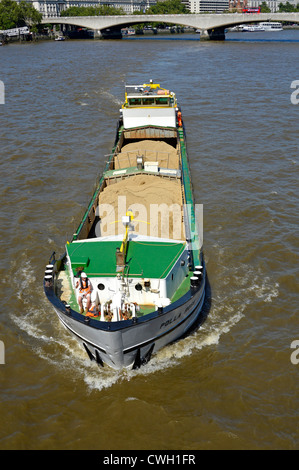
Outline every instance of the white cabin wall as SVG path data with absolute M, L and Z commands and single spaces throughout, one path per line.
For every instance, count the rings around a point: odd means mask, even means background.
M 147 108 L 123 108 L 123 118 L 124 128 L 127 129 L 148 125 L 168 127 L 176 128 L 176 119 L 175 108 L 166 108 L 162 110 L 162 113 L 160 108 Z
M 144 279 L 138 278 L 128 278 L 130 279 L 125 279 L 126 285 L 129 289 L 129 293 L 125 287 L 124 291 L 131 302 L 135 302 L 140 305 L 154 304 L 159 297 L 166 297 L 166 283 L 165 279 L 150 279 L 150 287 L 144 286 Z M 92 301 L 96 300 L 100 303 L 106 302 L 113 299 L 113 298 L 118 291 L 120 286 L 117 277 L 93 277 L 88 279 L 90 279 L 92 286 Z M 135 287 L 138 283 L 142 285 L 142 290 L 140 291 L 136 290 Z M 106 288 L 103 290 L 98 289 L 98 284 L 103 284 Z

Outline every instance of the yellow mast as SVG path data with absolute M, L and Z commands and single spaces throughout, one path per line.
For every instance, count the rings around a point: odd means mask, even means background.
M 117 249 L 116 256 L 116 260 L 117 272 L 123 272 L 125 267 L 126 257 L 128 242 L 129 225 L 130 223 L 133 219 L 133 214 L 131 211 L 127 211 L 125 216 L 122 219 L 123 223 L 126 227 L 125 231 L 125 235 L 122 242 L 120 249 Z

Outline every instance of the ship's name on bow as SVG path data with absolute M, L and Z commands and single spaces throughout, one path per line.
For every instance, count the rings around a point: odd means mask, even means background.
M 160 329 L 163 327 L 165 327 L 169 325 L 177 320 L 181 317 L 181 313 L 178 314 L 162 323 L 160 327 Z

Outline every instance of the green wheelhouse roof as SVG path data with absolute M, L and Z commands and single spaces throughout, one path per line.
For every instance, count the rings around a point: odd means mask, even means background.
M 182 242 L 136 241 L 129 241 L 128 244 L 126 258 L 126 273 L 129 277 L 154 278 L 165 278 L 173 265 L 177 260 L 186 247 L 186 243 Z M 116 266 L 116 248 L 120 248 L 121 241 L 89 241 L 77 241 L 67 244 L 66 248 L 71 262 L 73 273 L 77 273 L 76 268 L 83 268 L 85 273 L 90 277 L 97 277 L 101 276 L 106 277 L 117 275 Z

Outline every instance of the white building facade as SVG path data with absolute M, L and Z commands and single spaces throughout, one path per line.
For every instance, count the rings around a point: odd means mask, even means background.
M 88 7 L 109 6 L 117 8 L 122 8 L 125 14 L 131 14 L 137 11 L 145 12 L 152 5 L 156 4 L 156 0 L 32 0 L 32 3 L 36 10 L 43 14 L 43 18 L 48 18 L 60 16 L 63 16 L 63 11 L 73 6 L 78 7 Z
M 191 13 L 216 12 L 221 12 L 225 11 L 229 9 L 229 0 L 184 0 L 181 2 L 185 4 L 185 5 Z
M 278 12 L 279 10 L 279 3 L 286 4 L 288 1 L 291 5 L 296 6 L 299 2 L 299 0 L 265 0 L 266 4 L 270 8 L 271 12 Z M 247 0 L 247 6 L 250 8 L 255 8 L 259 7 L 262 3 L 263 0 Z

